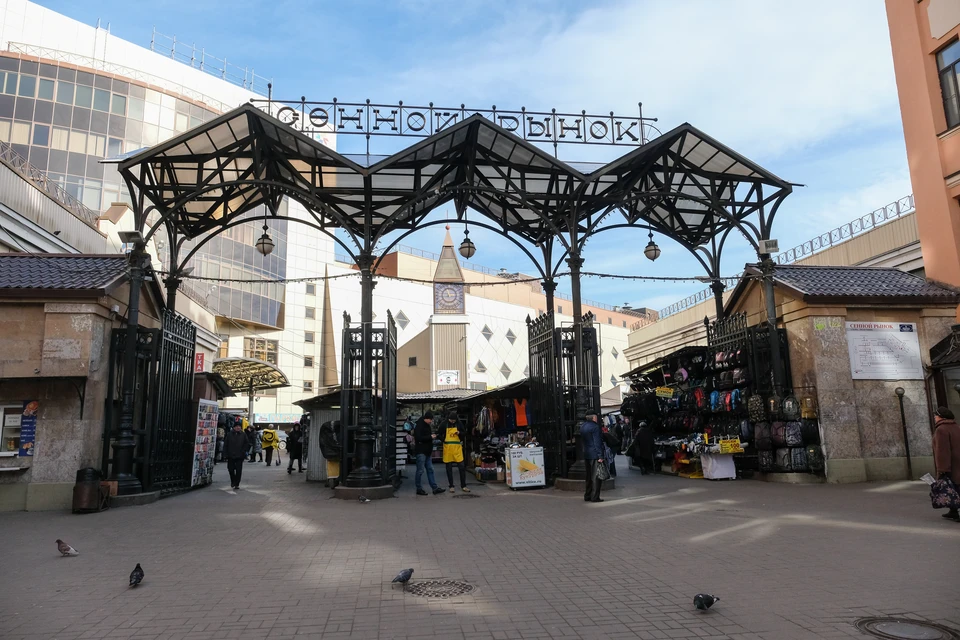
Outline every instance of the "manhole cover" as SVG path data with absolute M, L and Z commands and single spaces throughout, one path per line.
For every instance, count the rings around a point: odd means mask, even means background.
M 456 494 L 451 497 L 456 498 L 476 498 L 481 497 L 475 494 L 471 493 L 469 494 Z
M 407 586 L 407 592 L 420 597 L 445 599 L 469 594 L 473 592 L 475 587 L 465 582 L 452 580 L 441 580 L 437 581 L 428 581 L 418 582 Z
M 856 627 L 861 631 L 879 638 L 891 640 L 960 640 L 960 635 L 955 631 L 946 627 L 929 622 L 905 619 L 887 618 L 867 618 L 856 621 Z

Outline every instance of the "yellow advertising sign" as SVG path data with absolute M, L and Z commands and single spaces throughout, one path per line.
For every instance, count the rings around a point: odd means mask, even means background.
M 656 396 L 659 398 L 672 398 L 674 394 L 674 389 L 667 387 L 658 387 L 656 390 Z
M 741 445 L 740 438 L 736 438 L 732 439 L 719 440 L 720 454 L 727 454 L 742 453 L 744 450 Z

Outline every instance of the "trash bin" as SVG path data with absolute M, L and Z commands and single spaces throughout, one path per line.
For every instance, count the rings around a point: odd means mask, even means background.
M 92 468 L 85 468 L 77 471 L 76 476 L 76 483 L 74 487 L 72 509 L 74 513 L 79 513 L 99 511 L 101 502 L 100 474 L 99 470 Z

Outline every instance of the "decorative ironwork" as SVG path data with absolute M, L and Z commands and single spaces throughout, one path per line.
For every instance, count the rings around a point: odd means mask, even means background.
M 561 395 L 560 412 L 563 442 L 575 442 L 575 462 L 567 468 L 566 477 L 573 478 L 584 478 L 584 468 L 579 428 L 588 410 L 600 411 L 600 383 L 598 343 L 596 329 L 593 325 L 593 314 L 587 313 L 578 324 L 569 325 L 555 329 L 556 339 L 559 345 L 557 370 Z
M 152 425 L 144 454 L 149 463 L 146 470 L 144 488 L 161 491 L 161 495 L 168 495 L 190 488 L 196 424 L 192 408 L 194 385 L 194 365 L 196 338 L 196 327 L 187 317 L 166 310 L 163 319 L 157 381 L 152 398 Z
M 856 236 L 915 211 L 915 197 L 911 194 L 874 211 L 820 235 L 776 256 L 775 260 L 779 264 L 789 264 L 846 241 Z
M 415 596 L 437 599 L 446 599 L 470 594 L 475 590 L 475 586 L 462 581 L 450 580 L 432 580 L 428 581 L 416 582 L 406 586 L 405 591 Z
M 379 473 L 381 484 L 393 484 L 396 479 L 395 435 L 396 431 L 396 361 L 397 345 L 396 326 L 392 315 L 388 313 L 387 323 L 376 326 L 351 323 L 350 315 L 344 313 L 342 366 L 341 373 L 341 431 L 338 436 L 343 444 L 344 455 L 339 478 L 344 481 L 356 465 L 357 448 L 356 437 L 360 427 L 360 414 L 363 391 L 363 363 L 365 359 L 372 362 L 373 369 L 371 394 L 373 403 L 372 411 L 373 429 L 377 443 L 374 449 L 374 465 Z M 364 329 L 369 335 L 370 354 L 364 354 Z
M 560 420 L 561 391 L 558 377 L 555 328 L 553 311 L 532 320 L 527 317 L 529 355 L 528 374 L 530 389 L 529 402 L 532 425 L 532 430 L 540 443 L 544 446 L 545 476 L 551 480 L 556 477 L 563 477 L 567 471 L 567 438 Z
M 746 342 L 748 327 L 748 323 L 746 314 L 741 312 L 713 322 L 707 327 L 707 334 L 708 346 L 714 350 L 720 350 L 729 345 L 740 344 Z
M 394 104 L 340 102 L 335 98 L 330 101 L 251 99 L 252 103 L 299 131 L 312 136 L 329 133 L 371 136 L 412 137 L 426 138 L 445 130 L 473 115 L 479 115 L 526 141 L 559 144 L 587 144 L 640 146 L 660 133 L 652 123 L 658 119 L 642 116 L 642 103 L 638 104 L 638 114 L 633 116 L 616 115 L 612 112 L 602 115 L 579 113 L 558 113 L 555 108 L 548 112 L 528 111 L 523 106 L 519 111 L 498 109 L 495 105 L 489 109 L 471 109 L 462 104 L 458 107 L 422 106 L 405 105 L 402 101 Z

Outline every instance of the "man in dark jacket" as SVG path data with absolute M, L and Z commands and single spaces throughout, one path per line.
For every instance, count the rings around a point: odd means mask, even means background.
M 589 409 L 580 428 L 586 472 L 584 500 L 590 502 L 602 502 L 603 500 L 599 497 L 602 483 L 596 476 L 598 464 L 604 462 L 604 446 L 596 412 Z
M 243 431 L 239 422 L 235 422 L 231 431 L 225 435 L 224 450 L 224 454 L 227 459 L 227 465 L 232 489 L 239 489 L 242 475 L 242 467 L 247 452 L 248 444 L 248 440 L 246 435 Z
M 445 492 L 436 483 L 432 462 L 433 442 L 436 438 L 432 425 L 433 415 L 431 411 L 427 411 L 417 422 L 414 431 L 414 446 L 417 468 L 415 478 L 416 491 L 418 496 L 429 494 L 422 488 L 422 477 L 425 469 L 428 482 L 432 488 L 434 495 Z
M 287 442 L 287 451 L 289 459 L 288 470 L 288 475 L 292 473 L 294 460 L 296 459 L 298 463 L 298 472 L 303 473 L 302 459 L 303 449 L 303 432 L 299 423 L 295 423 L 292 430 L 288 435 Z

